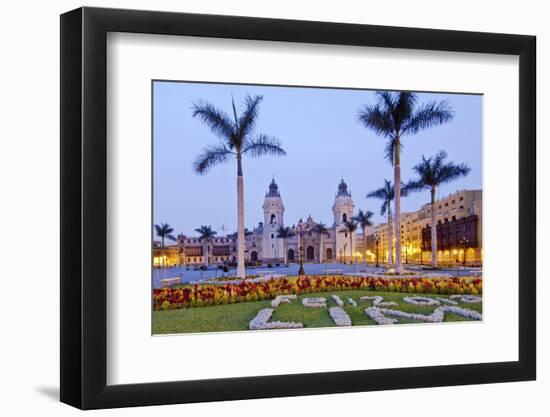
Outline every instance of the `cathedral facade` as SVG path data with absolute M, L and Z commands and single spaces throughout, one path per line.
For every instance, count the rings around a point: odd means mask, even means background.
M 339 183 L 332 208 L 333 218 L 333 225 L 321 225 L 310 216 L 293 223 L 285 219 L 285 206 L 278 186 L 273 178 L 264 197 L 263 210 L 263 221 L 251 230 L 245 231 L 245 260 L 247 264 L 278 264 L 299 262 L 301 257 L 304 262 L 328 263 L 333 262 L 348 262 L 357 256 L 358 235 L 355 231 L 350 233 L 344 225 L 354 217 L 354 203 L 347 185 L 343 180 Z M 207 243 L 196 237 L 179 236 L 177 244 L 180 254 L 178 264 L 195 264 L 193 265 L 235 263 L 237 254 L 237 238 L 236 233 L 213 238 Z

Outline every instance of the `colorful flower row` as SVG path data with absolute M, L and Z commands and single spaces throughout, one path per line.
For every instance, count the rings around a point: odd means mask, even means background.
M 478 277 L 428 278 L 399 278 L 324 276 L 302 276 L 295 279 L 280 278 L 258 283 L 250 282 L 230 283 L 223 285 L 196 285 L 180 288 L 162 288 L 153 290 L 153 310 L 165 310 L 226 304 L 273 299 L 279 295 L 290 294 L 304 294 L 316 292 L 356 290 L 411 293 L 440 294 L 466 294 L 475 295 L 482 294 L 482 279 Z

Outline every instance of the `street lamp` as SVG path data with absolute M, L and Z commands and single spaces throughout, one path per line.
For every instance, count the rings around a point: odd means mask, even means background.
M 463 266 L 467 265 L 466 264 L 466 249 L 468 242 L 469 244 L 469 239 L 465 238 L 467 237 L 462 237 L 459 242 L 463 252 Z

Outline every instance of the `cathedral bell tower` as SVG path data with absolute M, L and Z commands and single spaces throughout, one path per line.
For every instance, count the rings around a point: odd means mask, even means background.
M 278 186 L 273 178 L 268 190 L 265 196 L 263 205 L 264 217 L 263 244 L 263 260 L 267 262 L 282 262 L 284 259 L 284 249 L 283 240 L 277 237 L 279 227 L 284 227 L 284 206 L 279 191 Z
M 346 183 L 342 179 L 338 187 L 334 202 L 332 209 L 334 218 L 334 222 L 336 246 L 336 257 L 339 262 L 344 262 L 349 263 L 351 260 L 354 252 L 355 242 L 355 232 L 353 232 L 350 240 L 349 232 L 346 231 L 345 223 L 352 220 L 354 215 L 354 204 Z

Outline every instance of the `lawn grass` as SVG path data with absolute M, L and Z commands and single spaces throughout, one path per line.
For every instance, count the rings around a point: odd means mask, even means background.
M 282 304 L 274 310 L 272 321 L 291 321 L 303 323 L 305 328 L 331 327 L 335 326 L 328 312 L 328 308 L 336 305 L 330 295 L 337 294 L 345 303 L 344 309 L 350 317 L 354 326 L 374 325 L 377 324 L 364 313 L 364 309 L 372 305 L 372 301 L 361 301 L 360 296 L 373 296 L 378 295 L 384 297 L 384 301 L 395 301 L 398 305 L 390 308 L 412 313 L 429 314 L 437 307 L 433 306 L 418 306 L 404 303 L 402 299 L 407 296 L 438 297 L 447 297 L 439 294 L 415 294 L 358 290 L 346 291 L 322 292 L 299 295 L 297 300 L 289 304 Z M 271 299 L 262 301 L 251 302 L 163 311 L 153 311 L 153 334 L 195 333 L 206 332 L 239 331 L 247 330 L 249 323 L 262 308 L 271 308 Z M 324 297 L 327 301 L 327 308 L 306 308 L 301 304 L 301 300 L 306 297 Z M 464 317 L 446 312 L 444 322 L 467 321 Z M 482 312 L 482 303 L 472 304 L 458 303 L 460 307 Z M 414 323 L 420 323 L 414 320 L 399 319 L 399 324 Z M 350 305 L 346 299 L 351 298 L 356 301 L 357 307 Z

